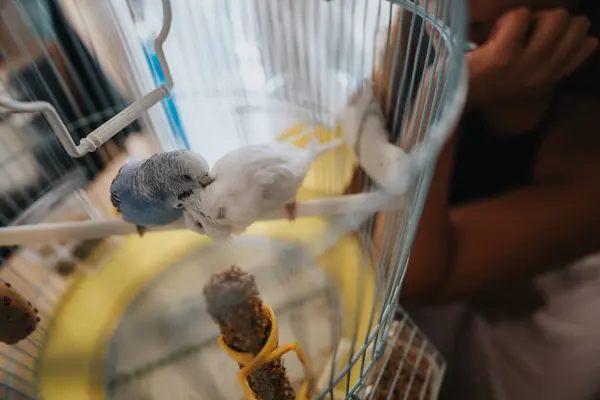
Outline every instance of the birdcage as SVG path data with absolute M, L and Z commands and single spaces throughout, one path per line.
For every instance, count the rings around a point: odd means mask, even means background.
M 457 122 L 465 96 L 466 6 L 461 0 L 210 0 L 0 1 L 0 77 L 3 84 L 0 129 L 0 211 L 1 279 L 16 299 L 1 314 L 22 305 L 28 317 L 39 318 L 34 333 L 12 346 L 0 344 L 0 397 L 8 399 L 233 399 L 237 398 L 436 399 L 444 372 L 444 359 L 397 304 L 409 251 L 440 147 Z M 314 136 L 324 143 L 339 137 L 347 144 L 323 155 L 314 163 L 298 195 L 298 220 L 289 223 L 277 213 L 252 225 L 244 234 L 227 243 L 217 243 L 175 224 L 139 238 L 134 227 L 119 218 L 109 201 L 108 185 L 124 162 L 181 146 L 202 154 L 211 164 L 229 151 L 243 145 L 288 140 L 302 148 Z M 383 153 L 401 155 L 402 161 L 382 168 Z M 11 316 L 4 326 L 20 323 Z

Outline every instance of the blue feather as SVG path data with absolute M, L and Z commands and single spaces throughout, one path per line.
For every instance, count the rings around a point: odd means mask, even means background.
M 198 154 L 183 150 L 176 150 L 158 153 L 145 160 L 127 163 L 119 170 L 110 187 L 110 201 L 122 216 L 125 221 L 144 227 L 166 225 L 184 218 L 183 208 L 177 208 L 174 203 L 202 188 L 202 178 L 209 172 L 209 165 L 203 157 Z
M 125 221 L 133 224 L 145 226 L 154 226 L 170 224 L 177 221 L 183 217 L 183 210 L 175 208 L 165 200 L 166 194 L 156 191 L 153 193 L 140 193 L 134 184 L 136 173 L 139 169 L 140 165 L 136 164 L 129 164 L 121 168 L 117 174 L 111 185 L 110 192 L 110 200 L 113 205 L 121 215 Z

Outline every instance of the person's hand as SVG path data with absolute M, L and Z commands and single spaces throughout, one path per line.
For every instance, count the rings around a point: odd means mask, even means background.
M 534 14 L 525 9 L 517 9 L 507 13 L 499 19 L 493 32 L 487 42 L 466 56 L 469 70 L 469 86 L 468 105 L 481 105 L 492 104 L 516 98 L 548 92 L 561 80 L 577 69 L 597 49 L 598 39 L 587 34 L 591 23 L 584 16 L 572 16 L 564 9 L 556 9 L 539 12 Z

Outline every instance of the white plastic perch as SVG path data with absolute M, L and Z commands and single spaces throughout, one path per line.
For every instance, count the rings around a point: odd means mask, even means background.
M 102 238 L 117 235 L 137 234 L 135 226 L 126 222 L 119 218 L 99 221 L 94 220 L 71 222 L 45 223 L 30 225 L 14 226 L 0 229 L 0 246 L 33 244 L 47 242 L 50 238 L 55 241 L 78 239 L 89 239 Z M 354 215 L 363 213 L 370 214 L 385 208 L 390 209 L 402 208 L 404 203 L 402 197 L 391 197 L 382 191 L 301 201 L 297 203 L 297 218 L 323 216 L 341 216 L 347 214 Z M 150 228 L 149 231 L 163 230 L 186 229 L 183 220 L 177 223 L 160 227 Z M 267 216 L 265 220 L 287 219 L 287 215 L 284 208 Z
M 162 0 L 163 16 L 163 22 L 162 27 L 154 42 L 154 46 L 159 62 L 164 74 L 166 84 L 155 89 L 133 103 L 80 141 L 79 145 L 76 145 L 64 123 L 53 105 L 44 101 L 25 102 L 15 101 L 5 98 L 0 98 L 0 107 L 11 113 L 42 113 L 55 133 L 68 154 L 72 157 L 81 157 L 97 149 L 153 106 L 169 95 L 173 85 L 172 77 L 163 50 L 163 46 L 171 27 L 172 14 L 170 0 Z
M 343 137 L 347 146 L 352 150 L 363 171 L 372 179 L 385 190 L 391 193 L 401 194 L 406 192 L 411 180 L 411 173 L 415 167 L 411 165 L 411 157 L 404 152 L 402 148 L 389 142 L 389 134 L 385 126 L 385 118 L 375 97 L 372 84 L 365 81 L 362 89 L 355 94 L 347 106 L 338 116 L 343 129 Z

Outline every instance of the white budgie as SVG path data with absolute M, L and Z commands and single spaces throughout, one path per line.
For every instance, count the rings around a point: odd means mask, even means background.
M 250 225 L 275 210 L 285 207 L 289 220 L 295 219 L 296 196 L 313 162 L 326 151 L 343 145 L 342 139 L 335 139 L 326 144 L 321 144 L 315 136 L 305 149 L 286 142 L 274 142 L 263 145 L 247 145 L 231 151 L 216 162 L 209 174 L 212 181 L 204 190 L 199 191 L 196 199 L 184 202 L 184 206 L 193 215 L 200 215 L 209 223 L 227 230 L 229 234 L 242 232 Z M 226 236 L 220 231 L 212 239 L 217 240 Z M 205 226 L 207 236 L 211 235 Z
M 394 193 L 403 193 L 407 183 L 404 179 L 399 179 L 407 167 L 409 156 L 399 147 L 389 142 L 389 134 L 386 128 L 386 123 L 379 104 L 373 93 L 373 86 L 366 82 L 362 89 L 355 95 L 346 108 L 342 110 L 338 117 L 342 127 L 343 135 L 346 145 L 352 149 L 360 165 L 367 175 L 385 190 Z

